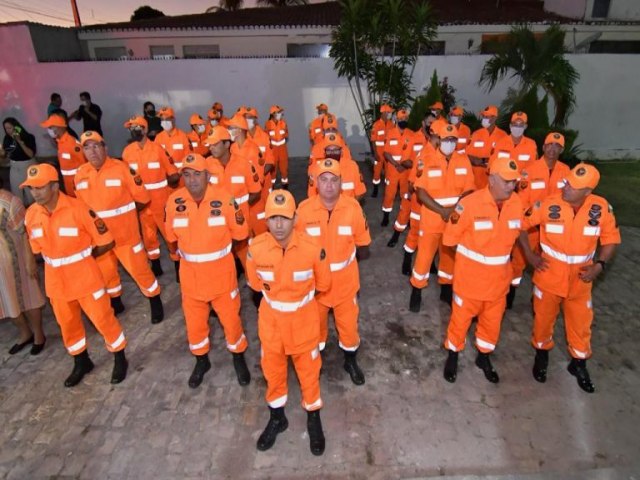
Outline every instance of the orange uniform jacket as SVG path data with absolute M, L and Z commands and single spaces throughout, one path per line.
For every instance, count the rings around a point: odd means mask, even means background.
M 255 168 L 255 170 L 259 177 L 260 186 L 264 183 L 264 171 L 265 159 L 258 145 L 249 137 L 247 137 L 241 148 L 238 143 L 232 143 L 230 151 L 232 156 L 236 156 L 243 159 Z
M 231 253 L 233 240 L 243 240 L 248 237 L 249 231 L 246 219 L 230 192 L 221 186 L 209 185 L 202 200 L 197 204 L 184 186 L 172 193 L 166 204 L 166 221 L 165 225 L 168 241 L 177 243 L 179 254 L 182 258 L 180 270 L 181 288 L 190 297 L 203 301 L 209 301 L 215 296 L 229 291 L 232 285 L 236 285 L 236 273 L 233 255 Z
M 353 198 L 366 194 L 366 186 L 364 183 L 363 177 L 360 171 L 357 163 L 349 158 L 345 158 L 343 153 L 343 157 L 339 162 L 341 177 L 341 192 L 346 195 Z M 308 176 L 309 180 L 307 193 L 309 197 L 317 195 L 316 183 L 317 171 L 320 160 L 312 162 L 308 170 Z
M 603 245 L 621 243 L 620 233 L 611 207 L 605 199 L 591 193 L 577 212 L 558 195 L 550 197 L 542 202 L 538 202 L 525 213 L 524 228 L 540 225 L 540 244 L 543 257 L 550 263 L 545 271 L 536 270 L 533 277 L 533 283 L 546 291 L 567 298 L 570 288 L 576 285 L 587 294 L 591 289 L 591 283 L 576 281 L 581 267 L 592 264 L 598 241 Z M 572 296 L 579 296 L 581 291 L 572 291 Z
M 191 142 L 185 132 L 175 127 L 171 132 L 164 131 L 164 130 L 157 135 L 154 141 L 165 149 L 173 160 L 176 167 L 178 168 L 182 167 L 183 159 L 188 153 L 192 151 Z
M 168 184 L 167 177 L 179 173 L 169 157 L 167 152 L 154 142 L 147 140 L 141 149 L 137 141 L 126 146 L 122 153 L 123 160 L 140 176 L 144 184 L 144 188 L 150 193 L 151 202 L 148 208 L 155 212 L 163 212 L 170 190 Z
M 209 155 L 209 149 L 204 145 L 205 141 L 208 136 L 206 131 L 199 135 L 197 131 L 192 130 L 187 136 L 190 142 L 192 151 L 203 156 Z
M 320 115 L 315 118 L 310 122 L 309 131 L 309 138 L 311 142 L 315 143 L 315 138 L 323 133 L 322 126 L 322 120 L 325 115 Z
M 65 131 L 61 137 L 57 139 L 58 159 L 62 176 L 64 181 L 65 191 L 68 195 L 75 197 L 74 180 L 75 175 L 79 166 L 86 163 L 80 144 L 72 135 Z
M 265 130 L 269 135 L 272 147 L 276 147 L 278 146 L 285 145 L 289 135 L 288 130 L 287 122 L 283 119 L 279 120 L 271 119 L 265 123 Z
M 393 126 L 387 131 L 384 150 L 384 153 L 389 153 L 395 161 L 400 162 L 412 159 L 414 154 L 413 145 L 414 147 L 414 137 L 417 133 L 407 128 L 406 128 L 401 132 L 397 126 Z M 402 174 L 390 165 L 386 168 L 399 174 Z
M 285 354 L 291 355 L 312 351 L 318 347 L 319 337 L 319 320 L 315 296 L 315 292 L 327 291 L 331 284 L 331 275 L 325 251 L 309 237 L 294 230 L 285 251 L 268 231 L 252 239 L 247 260 L 247 278 L 252 289 L 264 293 L 259 313 L 259 335 L 263 349 L 269 349 L 269 345 L 283 345 Z
M 96 213 L 108 226 L 118 246 L 139 244 L 141 240 L 136 203 L 146 204 L 150 202 L 150 194 L 144 187 L 142 179 L 125 162 L 108 157 L 102 167 L 98 170 L 88 163 L 81 166 L 75 178 L 76 192 L 78 197 Z
M 263 167 L 268 164 L 274 165 L 273 153 L 270 146 L 270 142 L 269 135 L 257 124 L 253 133 L 248 130 L 248 138 L 252 140 L 258 147 L 262 155 L 261 158 L 265 160 L 262 162 L 258 162 L 259 166 L 264 169 Z
M 458 153 L 465 153 L 468 144 L 471 138 L 471 132 L 469 127 L 465 123 L 460 122 L 456 127 L 457 128 L 459 137 L 458 138 L 457 149 Z
M 443 240 L 444 245 L 457 246 L 454 271 L 454 293 L 470 299 L 484 301 L 493 301 L 507 294 L 512 276 L 510 261 L 511 252 L 522 227 L 523 219 L 522 205 L 518 196 L 514 193 L 504 202 L 500 211 L 487 187 L 473 193 L 460 200 L 446 225 Z
M 508 136 L 508 134 L 503 130 L 496 126 L 491 134 L 487 128 L 481 128 L 475 131 L 472 135 L 466 150 L 466 155 L 487 159 L 491 157 L 493 150 L 499 141 Z
M 564 186 L 564 178 L 569 174 L 570 170 L 569 166 L 560 161 L 556 161 L 552 170 L 550 171 L 543 156 L 541 159 L 534 161 L 524 169 L 526 176 L 520 183 L 518 193 L 523 203 L 525 209 L 531 206 L 535 203 L 543 200 L 550 196 L 559 194 Z
M 211 176 L 210 183 L 222 186 L 233 195 L 236 201 L 239 205 L 244 215 L 248 218 L 249 214 L 249 206 L 248 202 L 250 193 L 260 192 L 261 188 L 259 175 L 253 165 L 248 162 L 245 158 L 232 154 L 226 166 L 222 165 L 217 158 L 211 157 L 207 157 L 207 168 Z
M 514 143 L 511 135 L 508 135 L 497 142 L 490 159 L 489 164 L 496 158 L 506 157 L 512 159 L 517 162 L 518 170 L 521 172 L 537 159 L 537 145 L 533 139 L 523 136 L 517 146 Z
M 374 145 L 376 149 L 382 149 L 385 144 L 386 134 L 388 129 L 394 125 L 391 122 L 382 118 L 377 119 L 372 126 L 370 136 L 370 140 Z
M 438 149 L 429 155 L 420 156 L 420 160 L 423 164 L 422 169 L 422 174 L 416 178 L 414 187 L 425 190 L 439 205 L 446 207 L 450 207 L 457 204 L 462 193 L 474 190 L 474 179 L 470 162 L 467 156 L 454 152 L 448 162 L 443 154 Z M 420 213 L 420 231 L 431 233 L 443 233 L 446 225 L 441 216 L 435 212 L 422 205 Z
M 103 278 L 92 252 L 93 247 L 107 245 L 113 241 L 113 237 L 102 220 L 82 202 L 61 192 L 56 207 L 50 214 L 45 207 L 35 204 L 27 210 L 25 221 L 31 247 L 34 253 L 41 253 L 45 261 L 45 288 L 47 297 L 70 301 L 93 295 L 96 299 L 105 294 L 105 286 Z
M 359 203 L 354 199 L 341 194 L 339 200 L 331 212 L 324 207 L 318 195 L 301 202 L 297 210 L 296 229 L 309 235 L 321 246 L 325 249 L 332 276 L 332 289 L 318 295 L 317 299 L 320 303 L 329 307 L 339 304 L 343 301 L 353 299 L 360 287 L 358 263 L 356 259 L 356 247 L 368 245 L 372 242 L 366 218 Z

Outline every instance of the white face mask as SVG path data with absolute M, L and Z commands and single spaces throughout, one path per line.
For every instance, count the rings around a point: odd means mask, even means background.
M 210 126 L 214 126 L 218 125 L 218 121 L 218 120 L 214 119 L 210 120 Z
M 230 137 L 231 141 L 234 143 L 238 136 L 235 130 L 228 130 Z
M 201 134 L 204 133 L 206 126 L 204 125 L 197 125 L 196 128 L 197 132 Z
M 251 118 L 247 118 L 247 124 L 249 129 L 253 129 L 255 125 L 255 119 Z
M 163 120 L 162 122 L 161 120 L 161 127 L 166 131 L 171 131 L 173 127 L 173 123 L 171 121 L 167 120 Z
M 450 155 L 454 152 L 457 145 L 457 141 L 442 141 L 440 145 L 440 149 L 442 153 L 446 156 Z
M 282 113 L 276 113 L 275 115 L 275 119 L 278 120 L 280 120 L 282 117 Z
M 386 113 L 386 119 L 391 119 L 392 117 L 392 113 Z
M 56 133 L 54 129 L 52 128 L 47 128 L 47 132 L 50 137 L 52 138 L 56 138 Z
M 455 126 L 456 125 L 458 125 L 460 121 L 460 117 L 458 116 L 451 116 L 450 119 L 450 123 Z
M 439 115 L 439 114 L 438 110 L 431 110 L 431 114 L 436 117 L 440 116 Z
M 491 120 L 490 119 L 485 117 L 486 118 L 482 118 L 481 123 L 482 127 L 485 128 L 489 128 L 491 124 Z
M 523 136 L 526 127 L 522 126 L 510 126 L 510 131 L 512 136 L 518 138 Z

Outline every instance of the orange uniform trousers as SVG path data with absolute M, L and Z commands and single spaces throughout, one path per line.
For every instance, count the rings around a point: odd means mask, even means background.
M 393 204 L 398 191 L 400 195 L 402 199 L 407 195 L 409 187 L 409 182 L 408 182 L 410 171 L 409 169 L 405 170 L 402 172 L 398 172 L 395 167 L 389 165 L 386 169 L 385 188 L 384 197 L 382 205 L 382 210 L 385 212 L 391 212 L 393 208 Z
M 475 333 L 477 349 L 483 353 L 491 353 L 495 348 L 499 340 L 500 328 L 506 305 L 506 297 L 502 295 L 493 301 L 486 301 L 464 298 L 456 294 L 454 289 L 451 316 L 444 345 L 446 349 L 456 352 L 463 350 L 465 346 L 466 338 L 472 319 L 477 316 L 478 320 Z
M 413 287 L 421 289 L 427 287 L 430 269 L 436 252 L 439 252 L 438 275 L 438 282 L 441 284 L 451 284 L 453 279 L 454 264 L 455 252 L 452 247 L 446 246 L 442 244 L 442 233 L 431 233 L 420 231 L 418 242 L 418 251 L 410 279 L 410 282 Z
M 325 348 L 328 336 L 328 320 L 329 312 L 332 308 L 339 342 L 340 348 L 346 351 L 356 351 L 360 344 L 360 338 L 358 332 L 358 325 L 359 307 L 356 295 L 352 299 L 348 299 L 332 307 L 324 305 L 319 301 L 318 307 L 320 322 L 320 339 L 319 343 L 321 352 Z
M 402 198 L 398 215 L 394 224 L 394 231 L 402 232 L 406 230 L 407 224 L 409 227 L 409 231 L 405 239 L 404 250 L 409 253 L 414 253 L 418 245 L 420 218 L 420 204 L 415 193 L 410 194 L 410 199 L 408 199 L 403 196 Z
M 511 262 L 513 274 L 511 284 L 512 286 L 517 287 L 520 285 L 524 271 L 527 265 L 521 246 L 516 242 L 512 251 Z M 540 240 L 539 229 L 532 229 L 527 232 L 528 236 L 529 245 L 532 251 L 539 252 L 540 248 L 539 243 Z
M 288 184 L 288 159 L 289 161 L 287 143 L 271 147 L 274 159 L 274 163 L 275 167 L 273 178 L 275 179 L 277 173 L 280 172 L 281 182 L 283 184 Z
M 58 298 L 49 298 L 55 318 L 60 327 L 65 348 L 70 355 L 75 356 L 86 350 L 87 346 L 86 335 L 81 313 L 84 312 L 102 336 L 108 351 L 115 352 L 123 350 L 127 343 L 121 326 L 114 314 L 108 297 L 103 289 L 84 297 L 70 301 Z
M 536 349 L 549 350 L 554 346 L 553 334 L 554 328 L 561 306 L 563 310 L 566 335 L 569 353 L 575 359 L 587 359 L 591 357 L 591 326 L 593 319 L 593 315 L 591 295 L 591 288 L 570 288 L 568 297 L 562 297 L 544 290 L 534 284 L 533 306 L 534 312 L 534 322 L 532 340 L 532 344 Z M 573 279 L 574 282 L 583 282 L 578 279 Z
M 125 269 L 136 283 L 145 297 L 152 297 L 160 294 L 160 286 L 150 268 L 142 242 L 135 245 L 117 245 L 110 251 L 100 256 L 96 259 L 106 285 L 108 294 L 112 297 L 116 297 L 121 295 L 122 289 L 118 268 L 118 261 L 122 264 Z
M 210 335 L 209 318 L 210 308 L 214 309 L 218 316 L 223 329 L 228 350 L 233 353 L 242 353 L 247 349 L 248 343 L 243 328 L 240 316 L 240 298 L 238 289 L 234 288 L 233 290 L 216 295 L 209 302 L 196 299 L 183 292 L 182 297 L 182 305 L 185 318 L 188 342 L 190 350 L 193 355 L 203 355 L 209 352 L 210 348 L 209 333 Z
M 160 257 L 160 244 L 158 236 L 158 230 L 166 242 L 169 251 L 170 257 L 174 262 L 178 260 L 175 248 L 172 247 L 170 243 L 166 241 L 166 236 L 164 224 L 164 210 L 158 211 L 152 211 L 148 207 L 139 212 L 139 217 L 141 228 L 142 239 L 147 255 L 150 260 L 157 259 Z
M 374 154 L 374 161 L 373 174 L 372 185 L 379 185 L 381 181 L 381 176 L 383 168 L 385 164 L 384 153 L 383 155 L 384 149 L 384 145 L 380 147 L 375 147 Z

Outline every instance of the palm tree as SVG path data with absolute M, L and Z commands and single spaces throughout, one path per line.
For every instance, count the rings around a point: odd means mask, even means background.
M 257 6 L 274 7 L 284 7 L 289 6 L 304 5 L 308 4 L 308 0 L 257 0 Z
M 564 44 L 565 32 L 557 25 L 551 26 L 538 38 L 526 25 L 513 27 L 506 41 L 493 44 L 496 53 L 484 64 L 479 83 L 491 91 L 499 81 L 508 76 L 517 79 L 519 83 L 510 100 L 515 104 L 536 93 L 541 89 L 555 101 L 555 113 L 552 126 L 559 127 L 566 126 L 569 116 L 576 104 L 575 87 L 580 75 L 565 57 L 566 50 Z
M 243 3 L 243 0 L 219 0 L 220 9 L 228 11 L 235 11 L 241 8 Z

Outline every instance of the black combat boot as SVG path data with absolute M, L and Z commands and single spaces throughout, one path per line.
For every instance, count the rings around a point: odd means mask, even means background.
M 84 375 L 92 371 L 94 367 L 94 365 L 89 356 L 87 350 L 85 350 L 79 354 L 74 356 L 74 367 L 70 375 L 66 379 L 64 383 L 65 387 L 72 387 L 76 385 L 83 379 Z
M 453 383 L 456 381 L 457 375 L 458 357 L 458 353 L 451 350 L 449 350 L 447 360 L 446 359 L 443 375 L 446 381 Z
M 389 222 L 389 220 L 390 212 L 383 212 L 383 218 L 380 225 L 383 227 L 384 227 L 388 226 Z
M 159 257 L 158 259 L 152 259 L 151 262 L 151 269 L 155 276 L 158 277 L 164 274 L 160 261 Z
M 377 198 L 378 196 L 379 188 L 379 184 L 374 184 L 371 196 L 373 198 Z
M 421 307 L 421 295 L 422 289 L 417 288 L 412 286 L 412 290 L 411 292 L 409 309 L 411 312 L 418 313 Z
M 125 311 L 125 307 L 123 304 L 120 296 L 116 296 L 118 297 L 111 297 L 110 300 L 111 306 L 116 316 L 120 314 Z
M 535 380 L 541 383 L 546 382 L 547 376 L 547 371 L 549 354 L 548 350 L 536 349 L 534 364 L 532 371 L 533 376 Z
M 211 369 L 211 364 L 207 353 L 203 355 L 196 355 L 196 363 L 192 373 L 188 380 L 188 384 L 190 388 L 195 388 L 199 387 L 203 380 L 204 375 Z
M 441 284 L 440 287 L 440 300 L 446 303 L 451 307 L 453 294 L 452 289 L 452 284 Z
M 497 372 L 492 365 L 490 359 L 490 354 L 478 352 L 475 362 L 476 366 L 482 370 L 486 379 L 492 383 L 499 383 L 499 377 Z
M 590 378 L 590 376 L 586 366 L 586 360 L 582 359 L 577 359 L 573 358 L 568 366 L 568 370 L 570 374 L 576 377 L 579 387 L 583 390 L 588 393 L 595 393 L 595 387 Z
M 349 374 L 352 381 L 355 385 L 363 385 L 365 382 L 365 377 L 356 360 L 357 351 L 348 351 L 344 350 L 344 368 Z
M 310 449 L 312 454 L 318 456 L 323 454 L 325 449 L 325 442 L 319 410 L 316 410 L 311 412 L 307 412 L 308 415 L 307 424 L 310 442 Z
M 232 353 L 233 360 L 233 364 L 239 385 L 244 386 L 248 385 L 250 383 L 251 377 L 244 357 L 244 353 Z
M 164 317 L 164 313 L 163 306 L 161 299 L 160 294 L 149 298 L 150 305 L 151 311 L 151 324 L 157 324 L 163 321 Z
M 398 242 L 400 234 L 401 233 L 396 230 L 395 229 L 391 237 L 387 244 L 388 247 L 392 248 L 396 246 Z
M 284 432 L 288 427 L 288 421 L 285 415 L 284 407 L 273 408 L 269 406 L 270 414 L 270 418 L 268 423 L 257 442 L 257 449 L 261 451 L 265 451 L 271 448 L 275 442 L 278 434 Z
M 412 264 L 412 258 L 413 254 L 412 253 L 405 250 L 404 253 L 403 261 L 402 266 L 402 274 L 407 276 L 411 276 Z
M 112 373 L 111 382 L 113 384 L 117 384 L 122 382 L 126 378 L 128 366 L 128 362 L 126 358 L 124 349 L 114 353 L 114 365 Z

